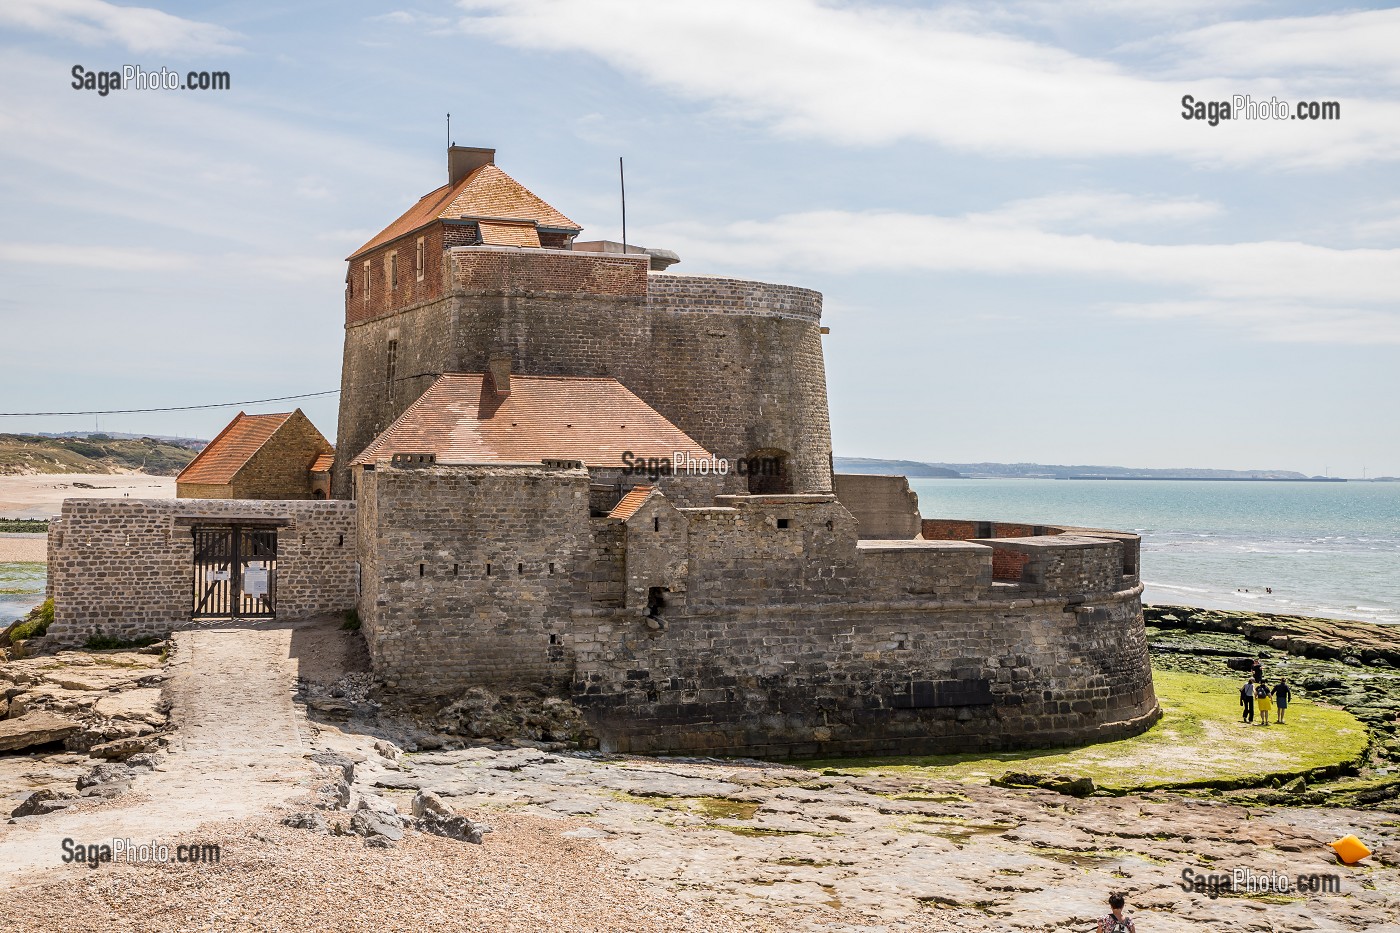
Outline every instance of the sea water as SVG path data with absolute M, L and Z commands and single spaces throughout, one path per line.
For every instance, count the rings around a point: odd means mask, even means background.
M 44 599 L 46 565 L 42 563 L 0 563 L 0 628 L 25 615 Z
M 1144 602 L 1355 619 L 1400 624 L 1400 483 L 1319 483 L 993 479 L 912 479 L 922 514 L 927 517 L 1090 526 L 1142 534 L 1141 574 L 1145 585 Z

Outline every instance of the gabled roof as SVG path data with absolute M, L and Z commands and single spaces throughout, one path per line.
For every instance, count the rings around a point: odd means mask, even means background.
M 695 458 L 711 457 L 700 445 L 613 378 L 510 375 L 509 395 L 498 395 L 489 376 L 474 374 L 444 374 L 400 417 L 351 462 L 356 465 L 391 459 L 394 453 L 434 453 L 440 462 L 539 462 L 546 459 L 579 460 L 589 467 L 624 467 L 624 451 L 636 458 L 671 458 L 674 452 L 688 452 Z
M 527 222 L 539 226 L 579 231 L 581 227 L 530 191 L 494 164 L 490 162 L 470 173 L 455 185 L 445 185 L 424 196 L 417 203 L 348 258 L 353 260 L 362 254 L 437 220 L 461 219 Z
M 611 511 L 608 517 L 625 521 L 633 516 L 640 508 L 652 491 L 653 487 L 649 485 L 642 485 L 629 490 Z
M 293 416 L 295 412 L 253 415 L 241 412 L 177 475 L 177 483 L 224 484 L 232 482 L 235 475 L 268 440 Z
M 333 466 L 334 460 L 334 453 L 321 453 L 313 462 L 310 468 L 310 472 L 315 473 L 319 472 L 323 473 L 330 472 Z

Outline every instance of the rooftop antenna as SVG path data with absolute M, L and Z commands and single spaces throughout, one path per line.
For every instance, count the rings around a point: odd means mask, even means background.
M 625 256 L 628 252 L 627 245 L 626 218 L 625 187 L 625 175 L 624 171 L 623 158 L 619 156 L 619 172 L 621 192 L 622 228 L 622 232 L 623 252 Z
M 448 112 L 446 116 L 447 135 L 449 146 L 450 148 L 454 143 L 451 136 L 450 125 L 450 112 Z

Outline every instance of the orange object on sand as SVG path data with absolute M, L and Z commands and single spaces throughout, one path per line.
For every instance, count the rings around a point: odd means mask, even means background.
M 1336 851 L 1339 858 L 1346 864 L 1354 864 L 1371 855 L 1371 850 L 1367 847 L 1354 835 L 1348 835 L 1328 845 Z

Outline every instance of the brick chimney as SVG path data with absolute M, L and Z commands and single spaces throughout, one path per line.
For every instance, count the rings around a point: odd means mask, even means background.
M 494 163 L 495 149 L 474 147 L 457 146 L 453 145 L 448 148 L 448 162 L 449 184 L 454 185 L 477 169 L 485 165 Z

